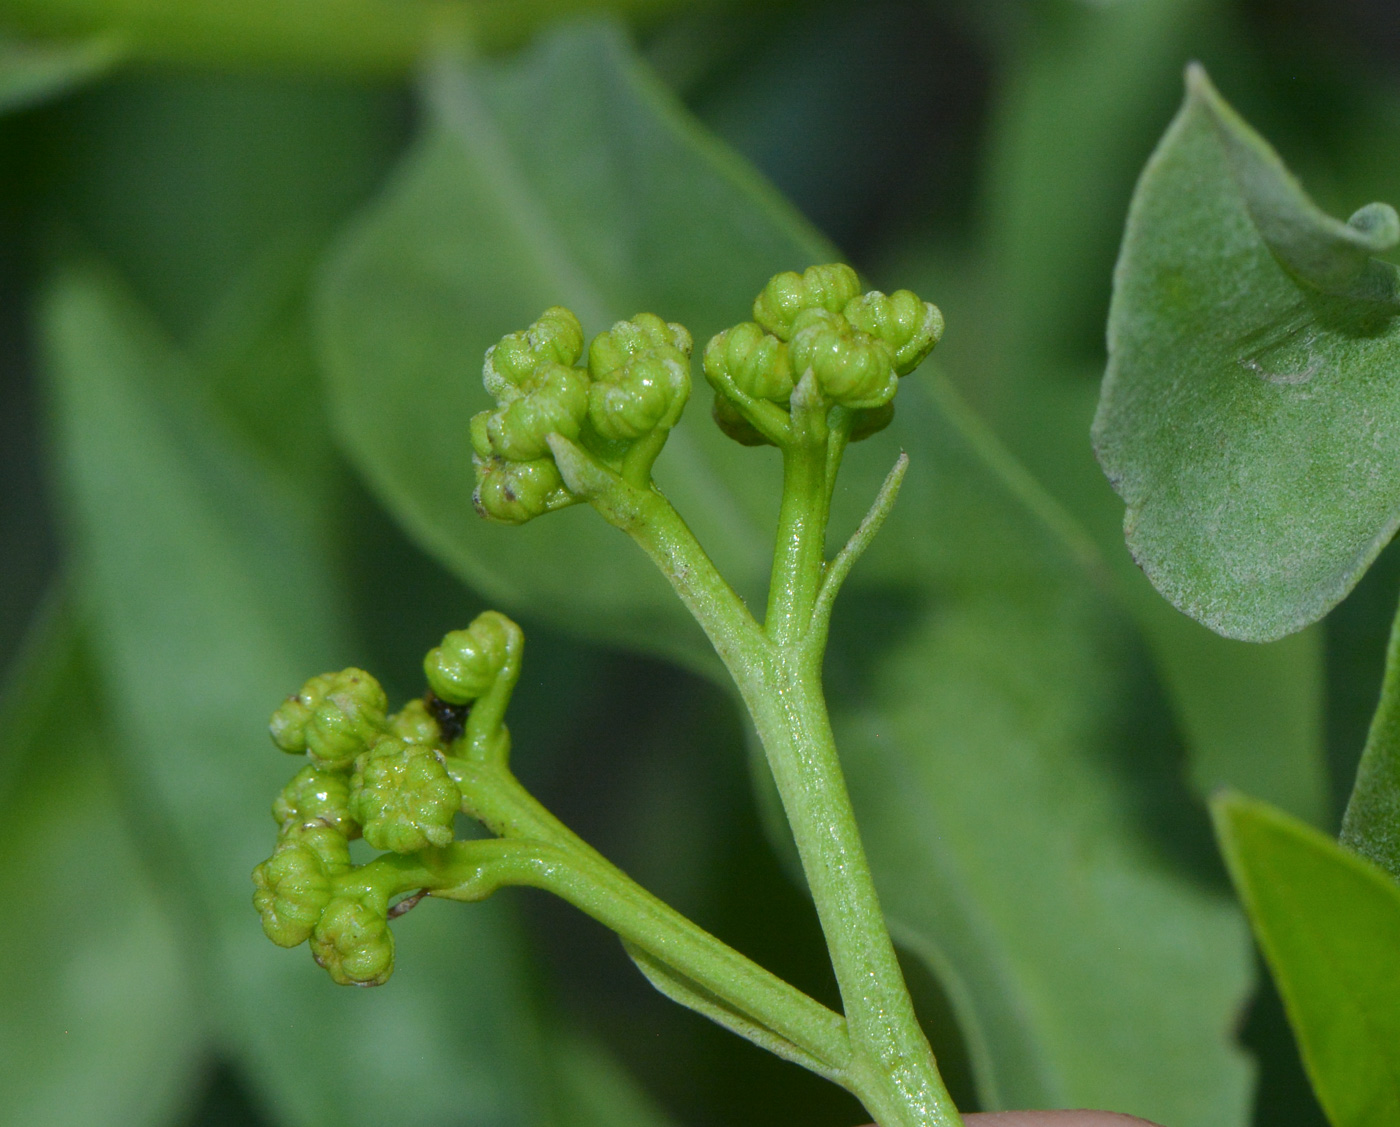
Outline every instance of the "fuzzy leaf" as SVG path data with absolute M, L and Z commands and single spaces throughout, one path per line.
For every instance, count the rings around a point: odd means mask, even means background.
M 1160 591 L 1179 608 L 1226 636 L 1258 641 L 1282 637 L 1319 618 L 1348 592 L 1400 523 L 1400 469 L 1387 454 L 1400 435 L 1400 408 L 1392 376 L 1400 355 L 1396 268 L 1369 257 L 1394 245 L 1400 228 L 1390 208 L 1370 204 L 1344 224 L 1318 211 L 1269 146 L 1225 104 L 1199 68 L 1190 70 L 1184 105 L 1144 171 L 1133 202 L 1117 271 L 1109 325 L 1109 363 L 1094 431 L 1100 461 L 1127 505 L 1124 527 L 1132 553 Z

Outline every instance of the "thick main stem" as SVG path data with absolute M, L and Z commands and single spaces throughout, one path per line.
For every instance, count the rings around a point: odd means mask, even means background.
M 883 1107 L 867 1106 L 884 1127 L 953 1127 L 961 1122 L 937 1070 L 932 1051 L 918 1023 L 884 920 L 841 770 L 821 688 L 820 656 L 796 646 L 783 649 L 763 679 L 744 694 L 768 757 L 819 916 L 842 997 L 854 1057 L 868 1067 L 867 1095 Z
M 883 919 L 836 750 L 820 680 L 827 624 L 818 597 L 826 567 L 824 552 L 831 491 L 849 423 L 828 432 L 822 401 L 809 391 L 794 398 L 793 439 L 784 449 L 784 486 L 765 626 L 760 628 L 670 504 L 654 488 L 642 489 L 592 473 L 564 441 L 550 443 L 566 479 L 612 523 L 630 534 L 655 562 L 708 635 L 746 702 L 773 771 L 829 948 L 844 1005 L 852 1052 L 846 1083 L 883 1127 L 961 1127 L 961 1119 L 944 1085 L 918 1021 Z

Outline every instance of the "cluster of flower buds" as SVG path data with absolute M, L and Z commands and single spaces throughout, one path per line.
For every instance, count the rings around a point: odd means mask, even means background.
M 271 810 L 279 831 L 274 853 L 253 871 L 254 901 L 269 939 L 287 948 L 309 941 L 315 959 L 340 984 L 379 985 L 392 971 L 394 952 L 389 903 L 396 890 L 377 881 L 370 866 L 353 866 L 349 842 L 360 837 L 377 849 L 404 855 L 450 844 L 463 797 L 446 763 L 450 748 L 463 735 L 463 721 L 471 703 L 492 689 L 506 664 L 514 626 L 502 616 L 487 611 L 467 629 L 451 633 L 424 660 L 431 693 L 389 716 L 385 693 L 374 676 L 355 668 L 314 677 L 275 711 L 269 727 L 274 743 L 288 753 L 306 755 L 310 762 L 297 773 L 277 797 Z
M 780 442 L 786 430 L 786 414 L 797 387 L 810 374 L 813 391 L 825 406 L 838 405 L 853 411 L 851 439 L 864 438 L 889 424 L 898 378 L 916 369 L 942 336 L 943 320 L 938 308 L 904 289 L 888 296 L 875 290 L 862 294 L 856 273 L 843 263 L 812 266 L 802 273 L 784 272 L 772 277 L 753 304 L 753 319 L 716 334 L 705 350 L 703 364 L 706 377 L 716 391 L 715 418 L 720 427 L 734 439 L 749 445 Z
M 482 380 L 498 405 L 473 417 L 471 434 L 477 478 L 474 502 L 482 516 L 516 525 L 577 500 L 567 487 L 551 454 L 550 439 L 556 435 L 580 446 L 599 462 L 628 477 L 645 476 L 689 397 L 691 336 L 683 327 L 645 313 L 614 325 L 593 340 L 583 367 L 584 333 L 575 315 L 566 309 L 553 306 L 528 329 L 508 335 L 486 353 Z

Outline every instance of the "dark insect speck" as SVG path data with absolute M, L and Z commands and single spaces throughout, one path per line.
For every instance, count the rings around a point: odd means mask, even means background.
M 436 696 L 431 690 L 424 695 L 425 705 L 437 724 L 444 744 L 450 745 L 463 735 L 467 716 L 470 711 L 470 705 L 453 705 Z

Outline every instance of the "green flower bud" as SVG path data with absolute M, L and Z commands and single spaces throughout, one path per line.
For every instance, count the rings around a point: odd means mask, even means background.
M 724 331 L 712 338 L 705 350 L 703 365 L 707 378 L 716 389 L 722 392 L 727 381 L 749 396 L 785 404 L 791 395 L 795 383 L 786 345 L 755 322 L 745 322 Z
M 447 633 L 440 645 L 429 652 L 424 659 L 424 672 L 432 693 L 449 704 L 464 705 L 487 693 L 508 661 L 514 623 L 497 612 L 488 611 L 478 615 L 468 628 Z
M 523 462 L 547 458 L 550 453 L 546 438 L 549 434 L 559 433 L 576 440 L 590 404 L 588 377 L 582 370 L 550 362 L 540 366 L 520 383 L 516 395 L 497 411 L 489 414 L 485 424 L 486 436 L 491 452 L 510 461 Z
M 369 674 L 354 667 L 335 673 L 324 674 L 308 681 L 298 694 L 288 699 L 273 715 L 270 727 L 273 742 L 289 753 L 307 752 L 316 765 L 336 769 L 346 768 L 385 729 L 387 701 L 381 685 Z
M 770 441 L 748 420 L 728 398 L 721 394 L 716 394 L 712 408 L 712 417 L 723 433 L 732 439 L 746 446 L 772 445 Z
M 887 296 L 875 290 L 854 299 L 845 306 L 843 314 L 853 327 L 886 343 L 892 350 L 896 374 L 902 376 L 912 372 L 932 350 L 942 336 L 944 324 L 940 310 L 931 303 L 924 302 L 909 290 L 900 290 Z
M 564 308 L 555 306 L 547 310 L 526 330 L 508 335 L 486 352 L 483 370 L 483 381 L 488 391 L 501 403 L 513 398 L 541 364 L 574 365 L 582 355 L 584 338 L 581 325 L 573 313 Z
M 681 325 L 665 322 L 653 314 L 642 313 L 628 321 L 621 321 L 594 339 L 589 351 L 589 371 L 594 381 L 588 392 L 588 415 L 597 433 L 612 441 L 632 441 L 658 429 L 668 430 L 677 422 L 690 393 L 688 359 L 692 346 L 691 336 Z
M 792 365 L 797 372 L 812 371 L 821 390 L 832 401 L 851 408 L 879 407 L 890 401 L 898 388 L 891 349 L 886 343 L 853 328 L 843 316 L 820 309 L 808 309 L 797 316 L 790 346 Z
M 387 920 L 387 899 L 375 889 L 364 888 L 333 896 L 322 913 L 311 935 L 312 954 L 318 964 L 328 971 L 335 982 L 342 985 L 376 986 L 385 983 L 392 973 L 394 956 L 394 939 Z
M 270 858 L 256 866 L 252 875 L 255 887 L 253 903 L 260 915 L 264 932 L 276 945 L 293 948 L 308 939 L 330 901 L 332 892 L 331 874 L 315 849 L 305 841 L 292 839 L 280 843 Z
M 430 845 L 444 846 L 453 839 L 453 821 L 462 801 L 460 792 L 434 749 L 387 736 L 361 758 L 352 782 L 351 811 L 363 827 L 364 838 L 376 848 L 401 853 L 415 852 Z
M 548 458 L 525 462 L 515 462 L 493 457 L 474 459 L 478 482 L 473 494 L 473 503 L 479 515 L 506 524 L 522 524 L 547 512 L 573 503 L 575 499 L 565 486 L 555 463 Z
M 799 314 L 808 309 L 823 309 L 832 313 L 839 313 L 847 303 L 860 293 L 859 278 L 849 266 L 837 263 L 809 267 L 800 275 L 793 272 L 785 272 L 774 276 L 754 302 L 753 319 L 766 330 L 784 341 L 790 341 L 795 330 L 794 324 Z
M 326 771 L 310 765 L 301 770 L 284 788 L 272 805 L 272 813 L 279 826 L 294 828 L 320 824 L 329 827 L 346 838 L 357 836 L 359 831 L 349 813 L 350 786 L 344 773 Z
M 439 724 L 424 700 L 416 699 L 406 704 L 402 710 L 389 719 L 390 734 L 406 743 L 433 747 L 442 742 L 443 738 Z

